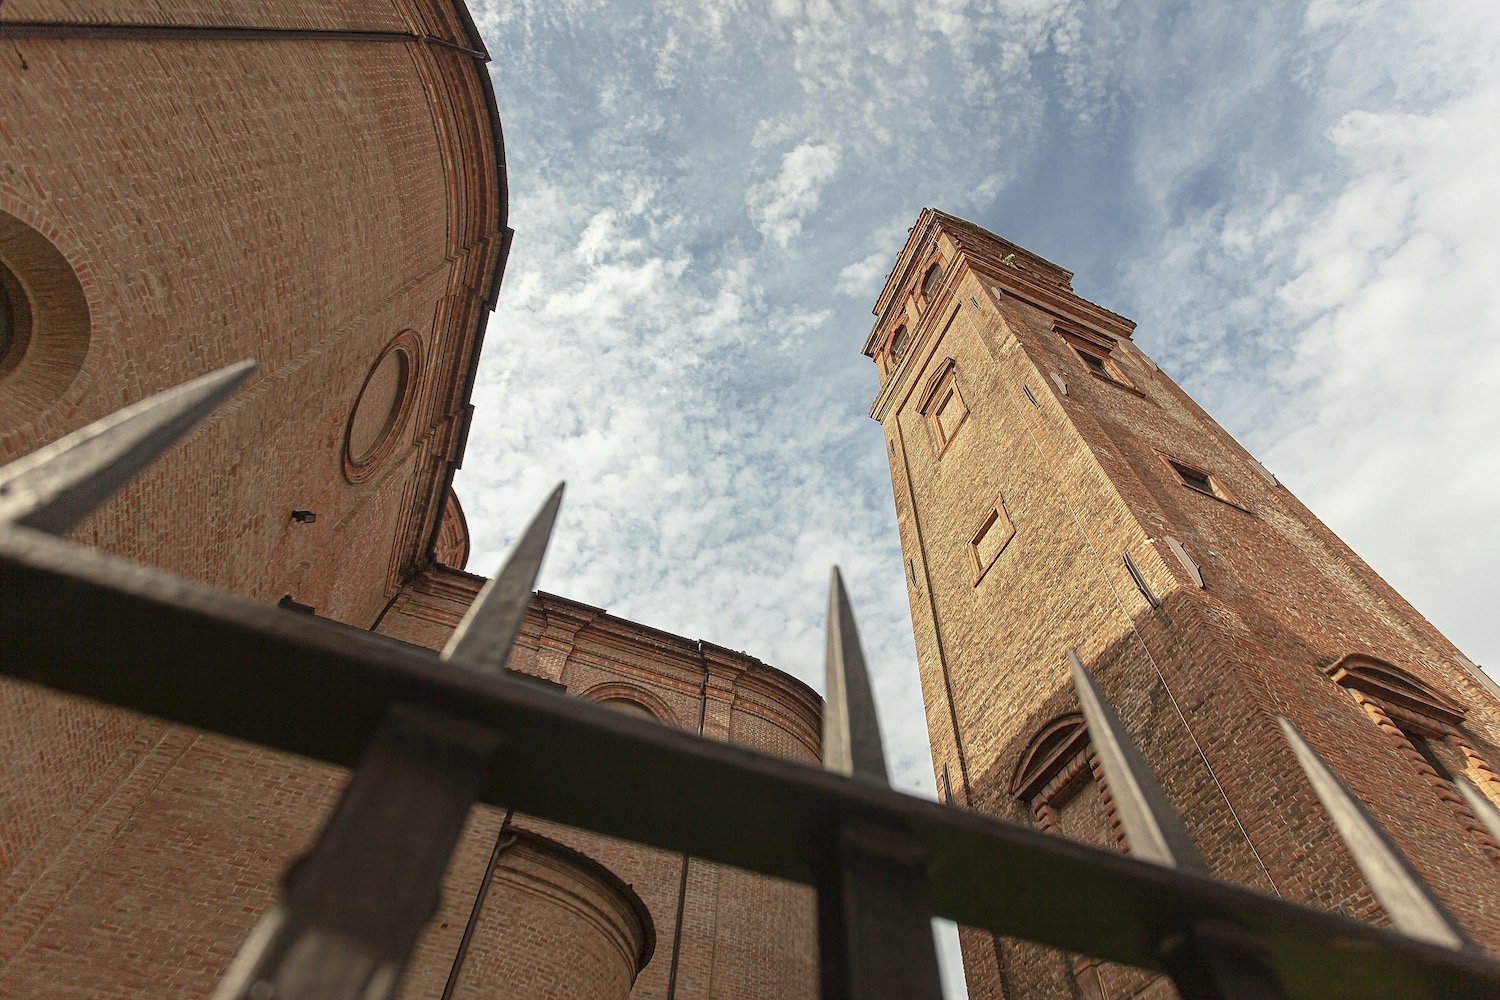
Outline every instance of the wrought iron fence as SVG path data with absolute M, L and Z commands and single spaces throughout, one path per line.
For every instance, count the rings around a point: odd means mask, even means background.
M 14 678 L 355 769 L 314 850 L 291 871 L 282 900 L 251 933 L 216 995 L 223 1000 L 375 1000 L 393 993 L 420 930 L 434 911 L 440 878 L 469 809 L 475 800 L 816 887 L 824 997 L 936 999 L 941 992 L 929 923 L 933 916 L 1117 963 L 1165 971 L 1185 998 L 1500 997 L 1500 965 L 1478 951 L 1364 809 L 1285 720 L 1282 726 L 1317 793 L 1395 928 L 1387 930 L 1213 879 L 1166 796 L 1078 657 L 1069 654 L 1075 686 L 1132 850 L 1129 857 L 896 792 L 888 785 L 874 705 L 852 612 L 836 570 L 830 590 L 823 770 L 635 719 L 507 676 L 503 666 L 518 631 L 561 497 L 554 491 L 441 654 L 246 600 L 68 543 L 57 537 L 227 398 L 254 367 L 246 362 L 136 404 L 0 470 L 0 670 Z M 1473 789 L 1460 785 L 1476 814 L 1500 840 L 1500 813 Z M 630 808 L 643 788 L 652 792 L 653 810 Z M 67 619 L 66 630 L 37 625 Z

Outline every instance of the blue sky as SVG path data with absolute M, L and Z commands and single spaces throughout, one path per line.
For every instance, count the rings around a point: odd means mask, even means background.
M 603 3 L 588 0 L 471 3 L 488 44 L 506 137 L 515 243 L 473 397 L 478 413 L 458 486 L 475 537 L 471 569 L 488 572 L 554 481 L 567 478 L 570 490 L 540 586 L 655 626 L 742 649 L 819 686 L 828 564 L 844 567 L 872 661 L 895 774 L 907 787 L 931 787 L 909 618 L 881 433 L 866 413 L 876 387 L 873 365 L 859 353 L 882 280 L 923 205 L 964 216 L 1074 271 L 1080 294 L 1138 321 L 1137 342 L 1478 663 L 1500 665 L 1491 567 L 1500 561 L 1500 452 L 1494 444 L 1500 387 L 1500 201 L 1492 187 L 1500 172 L 1500 6 L 1489 0 L 1233 4 L 922 0 Z

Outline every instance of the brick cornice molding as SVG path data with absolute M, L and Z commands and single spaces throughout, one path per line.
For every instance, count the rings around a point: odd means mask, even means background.
M 1455 727 L 1461 725 L 1466 711 L 1457 701 L 1411 673 L 1386 661 L 1367 654 L 1353 653 L 1344 656 L 1325 668 L 1325 673 L 1340 686 L 1357 691 L 1388 706 L 1414 713 L 1422 718 Z

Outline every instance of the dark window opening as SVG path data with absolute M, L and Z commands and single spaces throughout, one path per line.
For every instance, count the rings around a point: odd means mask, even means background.
M 15 326 L 15 312 L 9 291 L 4 283 L 0 281 L 0 358 L 5 357 L 9 351 L 14 338 Z
M 1111 374 L 1102 359 L 1091 354 L 1080 352 L 1080 357 L 1089 369 L 1099 375 L 1106 378 L 1111 378 Z
M 1450 784 L 1454 782 L 1454 776 L 1442 761 L 1435 748 L 1426 736 L 1406 730 L 1407 739 L 1417 751 L 1439 776 Z
M 1169 463 L 1185 485 L 1200 492 L 1213 496 L 1222 498 L 1223 494 L 1209 474 L 1171 460 Z
M 1090 372 L 1103 379 L 1121 386 L 1134 387 L 1115 362 L 1107 349 L 1082 346 L 1074 339 L 1069 340 L 1079 358 Z
M 1053 328 L 1071 348 L 1089 371 L 1100 378 L 1126 388 L 1135 388 L 1119 364 L 1113 350 L 1116 341 L 1103 335 L 1078 329 L 1071 329 L 1060 323 L 1054 323 Z
M 921 292 L 924 299 L 930 304 L 941 289 L 944 273 L 941 263 L 935 263 L 927 270 L 922 283 Z
M 892 339 L 890 351 L 892 362 L 898 361 L 903 357 L 908 345 L 909 339 L 908 331 L 904 325 L 898 328 Z
M 0 377 L 17 367 L 26 350 L 30 336 L 32 324 L 31 308 L 25 291 L 16 275 L 0 262 Z
M 1188 485 L 1205 492 L 1213 492 L 1212 484 L 1208 477 L 1185 469 L 1179 470 L 1183 479 Z

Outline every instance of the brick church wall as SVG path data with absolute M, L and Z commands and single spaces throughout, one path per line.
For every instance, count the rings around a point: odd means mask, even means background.
M 196 434 L 75 530 L 75 537 L 126 557 L 261 599 L 289 594 L 338 620 L 368 626 L 422 554 L 441 507 L 441 468 L 459 434 L 462 380 L 503 239 L 503 188 L 482 108 L 457 106 L 436 117 L 433 106 L 477 99 L 454 85 L 456 69 L 473 74 L 471 57 L 436 46 L 347 41 L 25 37 L 13 40 L 21 58 L 5 61 L 0 126 L 25 148 L 19 169 L 0 178 L 0 210 L 47 237 L 77 274 L 88 302 L 88 349 L 80 372 L 53 406 L 0 429 L 0 460 L 16 457 L 120 406 L 237 360 L 254 357 L 261 369 L 240 394 Z M 341 462 L 345 427 L 368 370 L 384 346 L 405 329 L 416 334 L 418 367 L 399 445 L 372 477 L 351 484 Z M 420 4 L 293 5 L 269 2 L 236 7 L 243 26 L 408 31 Z M 219 4 L 9 4 L 3 18 L 82 22 L 200 24 L 223 16 Z M 487 166 L 492 193 L 457 203 L 444 179 L 455 155 Z M 293 523 L 294 508 L 317 512 L 316 524 Z M 445 92 L 429 93 L 436 75 Z
M 485 70 L 475 62 L 463 20 L 447 2 L 245 3 L 217 3 L 20 3 L 0 9 L 4 21 L 46 22 L 6 43 L 15 52 L 0 71 L 0 132 L 9 137 L 13 168 L 0 173 L 0 258 L 27 288 L 37 269 L 63 267 L 85 305 L 65 334 L 83 345 L 76 369 L 46 399 L 0 418 L 0 462 L 16 458 L 124 405 L 245 357 L 261 367 L 233 401 L 72 532 L 81 543 L 261 601 L 290 596 L 335 620 L 368 627 L 427 551 L 466 418 L 466 381 L 505 246 L 505 182 Z M 8 682 L 0 691 L 0 996 L 96 997 L 204 997 L 277 887 L 286 863 L 306 848 L 345 777 L 336 770 Z M 414 362 L 402 417 L 380 460 L 351 479 L 343 461 L 345 432 L 370 366 L 406 330 Z M 409 39 L 220 38 L 167 29 L 228 24 L 252 29 L 399 32 Z M 85 38 L 68 29 L 84 24 L 143 29 Z M 292 510 L 313 511 L 315 522 L 294 522 Z
M 465 437 L 472 364 L 507 244 L 505 175 L 489 83 L 465 11 L 446 0 L 379 0 L 125 3 L 10 0 L 0 18 L 26 24 L 1 72 L 0 131 L 19 144 L 18 169 L 0 175 L 0 259 L 42 307 L 35 340 L 8 379 L 25 403 L 0 406 L 0 461 L 23 455 L 119 407 L 245 357 L 261 367 L 230 403 L 73 531 L 75 541 L 258 601 L 292 600 L 326 618 L 439 648 L 478 588 L 479 577 L 431 567 L 434 558 L 462 563 L 468 544 L 448 479 Z M 347 776 L 325 766 L 12 683 L 0 686 L 0 997 L 206 996 L 258 917 L 274 902 L 285 866 L 309 847 Z M 660 996 L 676 976 L 675 996 L 796 997 L 816 992 L 810 890 L 518 816 L 522 842 L 505 851 L 456 995 L 480 996 L 501 985 L 534 996 Z M 538 597 L 512 664 L 578 694 L 780 754 L 817 761 L 819 699 L 803 685 L 747 656 L 641 627 L 560 598 Z M 437 996 L 446 981 L 501 818 L 476 808 L 445 878 L 444 906 L 419 943 L 402 995 Z M 382 411 L 355 413 L 363 392 L 400 401 L 384 439 Z M 384 360 L 389 350 L 406 351 L 406 385 Z M 655 956 L 637 979 L 652 931 L 660 935 Z M 677 894 L 686 879 L 679 934 Z
M 454 1000 L 480 1000 L 496 996 L 535 998 L 539 1000 L 621 1000 L 630 995 L 639 969 L 659 948 L 650 916 L 637 893 L 603 864 L 525 828 L 508 827 L 502 834 L 501 816 L 492 809 L 474 810 L 445 878 L 442 904 L 418 944 L 396 1000 L 427 1000 L 441 996 L 451 981 Z M 475 893 L 499 837 L 501 851 L 466 952 L 461 952 L 463 934 L 474 908 Z

